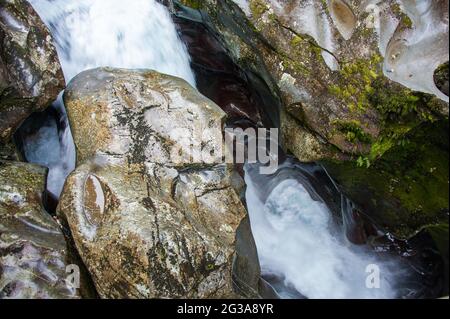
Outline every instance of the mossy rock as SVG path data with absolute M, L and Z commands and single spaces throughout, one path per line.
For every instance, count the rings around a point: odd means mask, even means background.
M 407 134 L 408 143 L 404 145 L 397 145 L 388 151 L 369 168 L 359 167 L 350 162 L 346 163 L 326 162 L 325 166 L 340 185 L 345 193 L 371 218 L 380 226 L 401 237 L 409 237 L 425 225 L 434 224 L 448 224 L 449 198 L 449 153 L 448 120 L 443 120 L 435 123 L 425 123 Z

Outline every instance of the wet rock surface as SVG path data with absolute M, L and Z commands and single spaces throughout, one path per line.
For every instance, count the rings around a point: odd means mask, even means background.
M 445 131 L 448 126 L 448 61 L 448 29 L 448 1 L 423 1 L 420 5 L 411 1 L 386 1 L 375 6 L 375 2 L 349 1 L 293 1 L 288 4 L 281 1 L 175 1 L 174 12 L 179 17 L 202 22 L 228 52 L 234 63 L 247 73 L 253 72 L 262 78 L 274 97 L 280 97 L 282 104 L 278 110 L 281 120 L 282 144 L 301 161 L 307 162 L 326 159 L 331 176 L 337 179 L 340 189 L 357 203 L 348 218 L 354 223 L 347 233 L 348 239 L 356 244 L 363 244 L 380 229 L 391 232 L 384 237 L 387 252 L 405 256 L 424 267 L 419 271 L 426 275 L 426 291 L 418 291 L 416 297 L 438 296 L 449 289 L 442 286 L 442 276 L 448 277 L 448 272 L 439 260 L 439 255 L 430 240 L 420 247 L 421 235 L 416 233 L 426 224 L 445 225 L 448 221 L 448 141 Z M 391 240 L 395 237 L 411 239 L 408 243 L 399 239 Z M 434 32 L 423 33 L 426 25 Z M 182 3 L 194 9 L 187 9 L 177 3 Z M 449 260 L 441 253 L 444 260 Z
M 204 23 L 214 29 L 236 63 L 245 69 L 254 72 L 264 79 L 274 95 L 280 95 L 286 114 L 281 124 L 283 134 L 289 138 L 289 130 L 294 123 L 308 139 L 284 140 L 285 147 L 299 158 L 311 161 L 326 158 L 341 159 L 347 155 L 354 156 L 370 154 L 378 141 L 388 138 L 391 124 L 386 118 L 386 114 L 406 113 L 422 122 L 423 113 L 445 118 L 448 114 L 448 98 L 435 85 L 432 74 L 437 67 L 448 60 L 448 40 L 442 38 L 448 34 L 448 1 L 426 1 L 419 6 L 409 1 L 402 1 L 400 5 L 394 1 L 386 1 L 381 4 L 359 1 L 318 1 L 300 0 L 287 3 L 270 0 L 247 0 L 248 10 L 243 11 L 232 1 L 217 1 L 209 0 L 197 5 Z M 416 121 L 401 118 L 391 122 L 405 122 L 411 128 L 417 125 Z M 315 139 L 320 148 L 311 148 L 311 139 Z M 419 47 L 423 49 L 417 59 L 412 57 Z M 433 29 L 433 33 L 423 33 L 426 25 Z M 403 111 L 399 110 L 394 100 L 399 101 Z M 407 69 L 414 70 L 413 74 L 405 74 Z M 415 95 L 411 90 L 423 92 Z M 422 99 L 420 94 L 426 94 L 426 98 Z M 380 97 L 388 98 L 380 102 Z M 400 136 L 405 132 L 397 132 Z M 399 84 L 407 85 L 408 89 Z
M 242 272 L 242 265 L 252 250 L 256 256 L 256 248 L 250 244 L 245 247 L 235 247 L 237 230 L 246 215 L 246 211 L 235 188 L 243 183 L 229 166 L 201 160 L 192 164 L 189 157 L 199 155 L 191 147 L 191 140 L 184 139 L 197 129 L 209 129 L 200 148 L 208 147 L 213 158 L 219 154 L 213 151 L 222 147 L 222 129 L 226 116 L 219 107 L 199 94 L 183 80 L 150 71 L 132 71 L 103 68 L 80 73 L 68 86 L 64 98 L 78 153 L 78 167 L 67 180 L 57 213 L 69 226 L 77 248 L 93 279 L 100 296 L 108 298 L 172 298 L 183 297 L 200 298 L 254 296 L 258 294 L 259 265 L 257 260 L 251 258 L 255 272 Z M 170 151 L 178 143 L 177 155 L 186 155 L 178 163 L 171 160 Z M 183 135 L 177 135 L 173 128 L 185 129 Z
M 388 152 L 384 157 L 369 168 L 363 167 L 359 168 L 351 163 L 336 163 L 328 162 L 323 164 L 340 186 L 343 192 L 353 199 L 360 209 L 373 218 L 377 223 L 400 237 L 407 238 L 421 229 L 424 225 L 435 224 L 440 224 L 448 222 L 449 185 L 448 180 L 448 134 L 448 122 L 444 121 L 425 125 L 408 135 L 409 145 L 405 148 L 397 146 Z M 426 139 L 428 143 L 422 143 Z
M 0 160 L 0 298 L 79 298 L 80 296 L 76 289 L 66 285 L 65 280 L 67 276 L 66 270 L 69 255 L 65 239 L 59 225 L 44 209 L 42 203 L 42 197 L 45 187 L 46 169 L 32 164 L 4 161 Z
M 198 90 L 221 107 L 227 115 L 227 123 L 231 125 L 243 120 L 250 122 L 254 126 L 272 127 L 279 124 L 278 116 L 277 101 L 273 99 L 267 87 L 265 87 L 262 80 L 255 78 L 245 72 L 230 58 L 229 54 L 215 35 L 206 25 L 195 20 L 195 15 L 191 12 L 187 12 L 183 15 L 173 17 L 177 26 L 183 41 L 186 45 L 192 60 L 191 64 L 196 76 Z
M 0 142 L 7 142 L 16 129 L 32 112 L 42 110 L 48 106 L 56 98 L 58 93 L 64 88 L 65 82 L 51 35 L 37 14 L 26 0 L 16 0 L 12 1 L 2 0 L 0 4 L 0 126 Z
M 247 1 L 249 10 L 242 10 L 231 1 L 206 1 L 197 7 L 201 20 L 213 30 L 234 61 L 246 71 L 259 72 L 275 96 L 279 93 L 283 104 L 280 110 L 282 141 L 286 149 L 305 162 L 325 159 L 333 163 L 332 176 L 338 179 L 349 196 L 361 205 L 362 209 L 381 224 L 402 237 L 410 235 L 427 223 L 441 223 L 448 211 L 448 172 L 445 168 L 448 161 L 448 149 L 442 127 L 448 126 L 448 104 L 445 97 L 430 88 L 436 82 L 441 90 L 445 92 L 448 64 L 443 64 L 436 72 L 434 80 L 413 75 L 411 81 L 422 79 L 423 88 L 399 81 L 415 90 L 435 94 L 435 96 L 413 91 L 391 80 L 393 75 L 387 67 L 391 60 L 404 59 L 404 55 L 388 54 L 398 39 L 403 39 L 404 54 L 409 54 L 429 41 L 415 68 L 433 69 L 448 59 L 448 41 L 439 38 L 448 28 L 447 7 L 449 1 L 424 1 L 420 6 L 405 0 L 401 6 L 389 1 L 376 6 L 358 1 L 293 1 L 289 5 L 278 1 Z M 415 60 L 411 58 L 398 63 L 406 67 Z M 423 34 L 424 24 L 435 31 L 429 34 Z M 178 9 L 177 14 L 185 16 L 185 9 Z M 402 68 L 394 67 L 398 76 Z

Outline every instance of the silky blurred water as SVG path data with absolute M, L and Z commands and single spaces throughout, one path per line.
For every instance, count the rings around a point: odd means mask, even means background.
M 382 258 L 366 245 L 354 245 L 346 239 L 344 226 L 336 223 L 328 206 L 318 198 L 314 199 L 305 186 L 308 182 L 304 178 L 302 182 L 296 179 L 297 171 L 287 178 L 282 173 L 267 177 L 266 183 L 274 186 L 267 192 L 261 192 L 262 186 L 258 184 L 257 171 L 251 164 L 246 164 L 246 200 L 253 234 L 256 244 L 263 275 L 272 278 L 282 279 L 283 284 L 275 287 L 281 298 L 296 298 L 298 295 L 313 299 L 379 299 L 396 298 L 400 297 L 396 286 L 405 279 L 408 271 L 402 268 L 398 258 Z M 373 287 L 370 275 L 374 269 L 379 273 L 379 282 Z M 299 292 L 293 295 L 293 291 Z
M 162 5 L 152 0 L 31 0 L 29 1 L 49 28 L 53 36 L 62 68 L 67 83 L 80 72 L 92 68 L 105 66 L 134 69 L 153 69 L 157 71 L 182 78 L 195 87 L 195 78 L 190 66 L 190 59 L 185 46 L 179 38 L 174 24 L 167 9 Z M 66 178 L 75 168 L 76 155 L 72 137 L 61 95 L 53 106 L 63 116 L 59 119 L 49 118 L 38 131 L 23 141 L 23 150 L 28 161 L 48 167 L 47 189 L 55 196 L 59 197 Z M 64 121 L 64 131 L 58 131 L 55 121 Z
M 162 5 L 153 0 L 31 0 L 29 1 L 50 29 L 56 43 L 59 56 L 67 82 L 80 72 L 92 68 L 104 66 L 124 68 L 140 68 L 153 69 L 157 71 L 182 78 L 195 87 L 195 79 L 190 67 L 190 60 L 186 48 L 179 38 L 174 24 L 167 9 Z

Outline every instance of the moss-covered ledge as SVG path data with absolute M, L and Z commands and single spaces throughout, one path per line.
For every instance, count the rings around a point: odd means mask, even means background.
M 386 152 L 383 157 L 374 162 L 370 167 L 359 167 L 353 162 L 325 162 L 324 165 L 346 194 L 371 218 L 379 225 L 401 237 L 409 237 L 425 225 L 434 224 L 448 224 L 449 212 L 449 142 L 448 133 L 449 125 L 448 120 L 442 120 L 434 123 L 424 123 L 406 135 L 408 143 L 404 145 L 397 145 Z

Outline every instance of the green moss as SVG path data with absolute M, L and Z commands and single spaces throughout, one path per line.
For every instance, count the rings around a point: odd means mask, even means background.
M 351 111 L 363 111 L 370 107 L 369 95 L 373 93 L 374 90 L 372 86 L 373 81 L 383 74 L 381 68 L 382 57 L 376 53 L 369 59 L 358 59 L 350 63 L 344 64 L 340 70 L 339 77 L 336 82 L 340 84 L 333 85 L 329 87 L 329 92 L 347 104 L 347 105 Z
M 196 9 L 201 9 L 203 4 L 203 1 L 201 0 L 180 0 L 180 3 L 191 8 Z
M 394 84 L 389 84 L 385 78 L 378 78 L 372 84 L 372 92 L 367 95 L 367 100 L 373 108 L 377 110 L 380 115 L 381 127 L 381 132 L 378 138 L 373 144 L 368 159 L 372 161 L 376 160 L 393 147 L 406 147 L 410 142 L 407 136 L 409 132 L 422 123 L 435 122 L 438 118 L 434 115 L 433 108 L 434 99 L 430 95 L 414 92 L 402 86 Z
M 391 9 L 396 16 L 399 17 L 400 21 L 400 24 L 408 28 L 412 28 L 413 24 L 412 20 L 409 17 L 406 13 L 404 13 L 401 7 L 398 3 L 396 3 L 391 5 Z
M 267 10 L 268 12 L 268 8 L 265 2 L 261 0 L 251 0 L 250 3 L 250 10 L 253 16 L 257 18 L 260 18 Z
M 354 112 L 357 116 L 362 114 L 369 109 L 376 110 L 379 115 L 379 126 L 381 130 L 379 136 L 375 139 L 370 140 L 364 136 L 359 136 L 358 131 L 345 129 L 340 131 L 345 134 L 348 142 L 354 143 L 363 142 L 371 145 L 369 152 L 358 158 L 357 163 L 361 166 L 369 167 L 393 147 L 399 146 L 404 147 L 410 142 L 405 136 L 413 129 L 422 123 L 436 121 L 435 110 L 440 106 L 435 104 L 435 99 L 429 95 L 412 91 L 398 84 L 390 82 L 382 73 L 381 66 L 382 59 L 379 55 L 375 55 L 370 59 L 359 59 L 351 63 L 344 64 L 335 83 L 339 83 L 329 87 L 329 92 L 348 106 L 350 112 Z
M 406 237 L 428 224 L 448 224 L 449 186 L 449 170 L 448 166 L 449 158 L 448 120 L 443 120 L 433 123 L 422 123 L 404 136 L 409 140 L 407 144 L 403 145 L 393 144 L 389 145 L 377 144 L 382 150 L 383 156 L 367 167 L 366 163 L 358 167 L 353 163 L 325 163 L 331 174 L 354 201 L 380 225 L 401 236 Z
M 366 144 L 371 143 L 372 139 L 370 135 L 364 132 L 364 131 L 361 127 L 361 123 L 355 120 L 347 121 L 336 120 L 331 123 L 336 126 L 338 130 L 346 136 L 347 141 L 354 143 L 360 142 Z
M 398 86 L 387 86 L 386 79 L 381 79 L 372 83 L 372 89 L 368 96 L 369 103 L 375 107 L 383 117 L 386 120 L 392 120 L 394 121 L 403 120 L 411 114 L 422 116 L 422 113 L 419 113 L 419 109 L 420 105 L 426 104 L 428 99 L 422 94 L 416 93 L 406 88 Z M 422 119 L 428 120 L 428 115 Z

